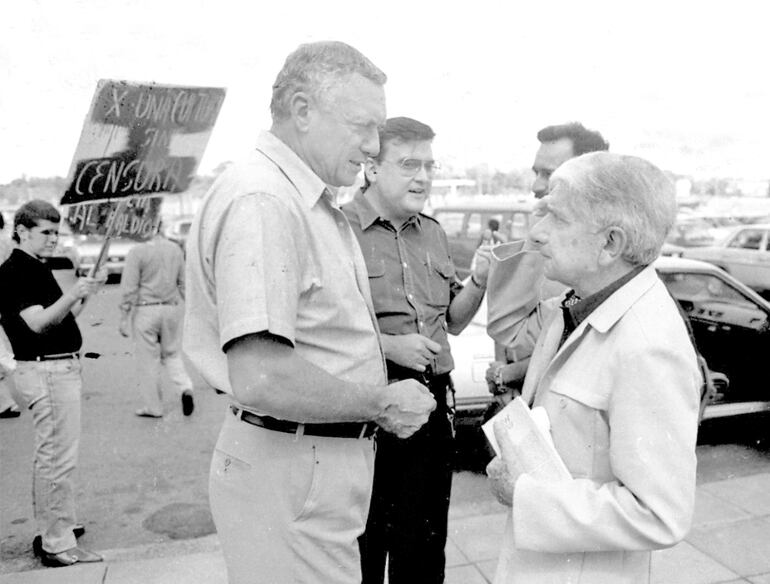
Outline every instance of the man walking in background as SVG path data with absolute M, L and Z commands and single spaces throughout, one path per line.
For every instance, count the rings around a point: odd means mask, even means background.
M 142 417 L 159 418 L 163 416 L 161 371 L 164 366 L 181 401 L 183 414 L 188 417 L 194 410 L 191 380 L 186 371 L 182 360 L 181 345 L 184 293 L 184 257 L 180 246 L 164 237 L 159 225 L 158 233 L 150 240 L 135 246 L 128 252 L 121 280 L 122 300 L 120 307 L 122 314 L 118 330 L 126 338 L 133 331 L 135 356 L 139 378 L 139 388 L 143 401 L 143 407 L 136 411 L 136 415 Z

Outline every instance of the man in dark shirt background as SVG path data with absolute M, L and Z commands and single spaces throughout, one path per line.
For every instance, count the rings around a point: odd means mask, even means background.
M 382 431 L 378 433 L 373 493 L 366 531 L 360 539 L 363 584 L 383 583 L 387 557 L 389 584 L 409 582 L 439 583 L 444 581 L 446 535 L 454 445 L 452 424 L 450 371 L 454 368 L 446 333 L 459 334 L 472 319 L 484 296 L 489 262 L 489 249 L 486 245 L 477 252 L 474 272 L 465 287 L 457 280 L 443 229 L 435 220 L 421 213 L 430 193 L 432 179 L 438 167 L 432 153 L 433 129 L 415 120 L 401 117 L 388 119 L 380 134 L 380 154 L 367 162 L 365 187 L 343 208 L 360 243 L 367 266 L 371 291 L 387 364 L 389 382 L 410 378 L 420 380 L 434 395 L 437 405 L 427 424 L 411 437 L 404 440 Z
M 81 366 L 79 355 L 82 339 L 75 317 L 80 313 L 87 298 L 99 289 L 105 278 L 83 277 L 63 293 L 50 270 L 41 260 L 52 256 L 58 240 L 60 214 L 49 202 L 34 199 L 21 206 L 15 215 L 13 239 L 19 244 L 0 268 L 0 315 L 17 363 L 14 380 L 18 395 L 32 414 L 35 433 L 33 476 L 33 507 L 39 538 L 35 538 L 33 548 L 45 565 L 56 567 L 103 560 L 101 556 L 77 546 L 76 537 L 85 531 L 76 519 L 72 476 L 76 466 L 80 433 Z

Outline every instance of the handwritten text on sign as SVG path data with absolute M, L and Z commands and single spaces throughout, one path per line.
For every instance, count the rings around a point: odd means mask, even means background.
M 98 235 L 139 240 L 147 240 L 153 237 L 158 230 L 160 219 L 161 197 L 133 197 L 110 202 L 89 203 L 73 205 L 68 208 L 67 221 L 74 233 L 92 235 Z
M 224 88 L 179 87 L 100 80 L 70 170 L 67 189 L 60 203 L 67 204 L 168 192 L 177 193 L 187 189 L 196 171 L 225 96 Z

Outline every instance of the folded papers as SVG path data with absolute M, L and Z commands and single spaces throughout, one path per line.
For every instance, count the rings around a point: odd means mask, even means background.
M 538 479 L 554 481 L 567 480 L 572 478 L 569 472 L 554 446 L 550 433 L 550 424 L 547 413 L 543 407 L 536 407 L 531 410 L 520 397 L 516 397 L 503 409 L 483 425 L 482 429 L 497 455 L 501 457 L 510 469 L 517 469 L 519 473 L 527 473 Z M 510 451 L 501 449 L 494 432 L 495 424 L 504 428 L 513 447 Z

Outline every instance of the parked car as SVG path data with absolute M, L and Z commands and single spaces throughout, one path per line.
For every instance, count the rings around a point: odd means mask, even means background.
M 741 223 L 740 219 L 733 217 L 710 215 L 684 215 L 680 214 L 677 218 L 676 223 L 666 239 L 666 243 L 681 247 L 698 247 L 712 245 L 723 238 L 734 227 Z
M 687 249 L 682 252 L 682 257 L 690 258 L 709 262 L 721 268 L 751 288 L 766 295 L 770 292 L 770 224 L 743 225 L 730 230 L 727 236 L 711 246 Z
M 108 277 L 119 280 L 124 268 L 126 256 L 131 248 L 139 243 L 137 241 L 126 239 L 114 238 L 110 240 L 107 258 L 103 266 L 107 271 Z M 91 236 L 78 244 L 77 249 L 80 257 L 80 261 L 77 271 L 78 276 L 88 275 L 93 267 L 101 251 L 104 241 L 104 237 L 95 237 Z
M 524 238 L 533 222 L 531 217 L 533 204 L 532 200 L 518 201 L 510 197 L 502 198 L 487 197 L 487 201 L 472 201 L 438 205 L 433 208 L 431 215 L 440 223 L 447 235 L 450 252 L 458 277 L 464 280 L 470 273 L 472 258 L 491 219 L 496 219 L 500 226 L 499 232 L 505 240 Z
M 763 357 L 770 354 L 770 303 L 724 271 L 708 263 L 673 257 L 660 257 L 655 264 L 658 273 L 689 318 L 699 350 L 710 369 L 711 395 L 705 394 L 702 420 L 770 411 L 770 392 Z M 494 357 L 494 343 L 486 334 L 487 309 L 485 301 L 467 328 L 458 336 L 450 336 L 450 345 L 455 364 L 452 375 L 456 394 L 457 420 L 461 425 L 478 425 L 489 415 L 488 411 L 493 402 L 485 380 L 485 372 Z

